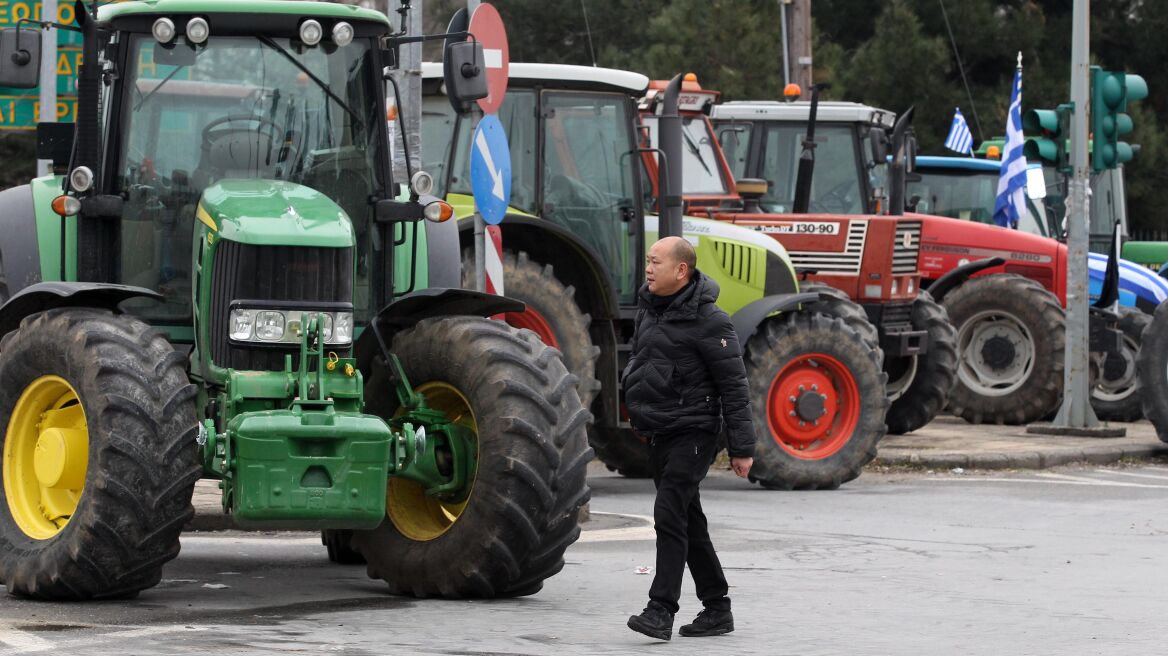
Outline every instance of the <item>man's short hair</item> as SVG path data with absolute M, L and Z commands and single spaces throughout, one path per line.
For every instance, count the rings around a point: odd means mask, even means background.
M 680 238 L 674 241 L 673 256 L 679 263 L 685 263 L 690 274 L 696 269 L 697 260 L 696 251 L 691 243 L 683 238 Z

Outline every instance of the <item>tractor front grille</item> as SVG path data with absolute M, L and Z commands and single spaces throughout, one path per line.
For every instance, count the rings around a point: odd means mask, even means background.
M 795 270 L 805 270 L 814 271 L 820 274 L 846 274 L 855 275 L 860 272 L 869 223 L 864 220 L 850 220 L 844 250 L 840 252 L 804 251 L 787 250 Z
M 225 240 L 219 243 L 215 254 L 212 279 L 211 320 L 210 328 L 211 358 L 216 365 L 241 370 L 283 370 L 285 354 L 297 352 L 296 347 L 281 347 L 265 345 L 245 346 L 230 343 L 228 338 L 231 301 L 271 301 L 289 309 L 299 309 L 305 303 L 338 302 L 352 303 L 353 251 L 348 248 L 298 247 L 288 246 L 256 246 Z
M 897 226 L 894 247 L 892 274 L 894 275 L 914 273 L 918 271 L 918 258 L 920 247 L 922 223 L 918 221 L 908 221 L 902 220 L 897 222 Z

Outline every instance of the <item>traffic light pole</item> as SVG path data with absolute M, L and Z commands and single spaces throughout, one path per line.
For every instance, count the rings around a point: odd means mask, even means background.
M 1100 424 L 1090 404 L 1089 336 L 1088 241 L 1089 201 L 1088 193 L 1091 162 L 1088 157 L 1089 61 L 1089 0 L 1075 0 L 1073 8 L 1073 23 L 1070 90 L 1073 109 L 1070 127 L 1070 165 L 1072 169 L 1069 191 L 1067 226 L 1068 268 L 1064 389 L 1063 403 L 1051 427 L 1057 430 L 1066 429 L 1070 431 L 1096 429 Z

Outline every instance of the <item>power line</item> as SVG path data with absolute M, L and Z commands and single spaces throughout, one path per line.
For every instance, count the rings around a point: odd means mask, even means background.
M 587 12 L 585 4 L 585 0 L 580 0 L 582 10 L 586 27 L 589 49 L 592 61 L 592 66 L 597 67 L 597 62 L 592 40 L 592 37 Z
M 960 74 L 969 100 L 969 104 L 979 135 L 979 140 L 984 140 L 984 134 L 968 82 L 965 73 L 961 57 L 957 48 L 946 10 L 944 0 L 938 0 L 940 5 L 943 17 L 949 38 L 959 69 Z

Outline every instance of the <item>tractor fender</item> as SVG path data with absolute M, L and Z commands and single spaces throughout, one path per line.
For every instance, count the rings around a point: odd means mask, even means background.
M 966 263 L 955 268 L 941 276 L 928 287 L 929 292 L 937 303 L 941 303 L 945 295 L 964 282 L 974 274 L 986 269 L 1005 264 L 1005 259 L 1000 257 L 993 257 Z
M 457 288 L 461 286 L 461 252 L 458 227 L 455 221 L 448 220 L 443 222 L 424 221 L 425 226 L 428 270 L 428 288 Z
M 40 261 L 33 195 L 29 184 L 0 191 L 0 273 L 3 279 L 0 288 L 0 301 L 8 298 L 24 287 L 41 281 Z
M 159 293 L 142 287 L 90 282 L 68 282 L 53 281 L 37 283 L 26 287 L 14 295 L 0 307 L 0 337 L 18 328 L 24 318 L 33 314 L 60 307 L 95 307 L 117 311 L 119 303 L 129 299 L 143 297 L 161 301 L 165 298 Z
M 818 292 L 798 293 L 771 295 L 752 302 L 739 310 L 731 318 L 734 328 L 739 340 L 740 345 L 744 345 L 755 332 L 760 324 L 769 316 L 775 313 L 789 311 L 798 308 L 801 304 L 814 302 L 822 300 L 831 300 L 830 294 Z
M 388 347 L 394 334 L 427 318 L 443 316 L 479 316 L 486 317 L 506 312 L 522 312 L 527 308 L 523 302 L 502 296 L 455 288 L 435 288 L 431 287 L 404 295 L 388 304 L 375 315 L 368 329 L 363 331 L 354 345 L 354 352 L 359 361 L 365 362 L 380 350 L 377 338 L 378 331 Z

